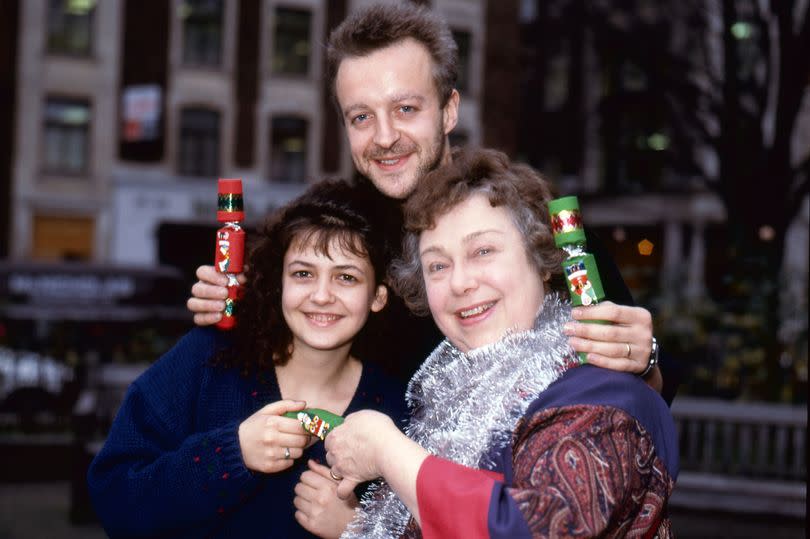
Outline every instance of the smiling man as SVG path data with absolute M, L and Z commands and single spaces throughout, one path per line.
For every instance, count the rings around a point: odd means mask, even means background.
M 348 137 L 355 166 L 360 173 L 372 180 L 377 188 L 387 196 L 398 199 L 406 198 L 413 190 L 419 178 L 449 159 L 447 136 L 457 123 L 459 95 L 453 88 L 446 98 L 438 94 L 432 79 L 432 60 L 426 47 L 412 38 L 406 38 L 390 46 L 362 56 L 351 56 L 340 61 L 335 80 L 335 93 Z
M 388 198 L 380 201 L 391 205 L 391 214 L 399 214 L 399 206 L 414 190 L 420 178 L 427 172 L 453 159 L 448 136 L 457 124 L 460 97 L 455 87 L 458 71 L 457 47 L 446 22 L 426 8 L 404 2 L 373 6 L 354 13 L 340 24 L 330 36 L 327 52 L 330 87 L 349 142 L 353 161 L 358 172 Z M 657 364 L 658 352 L 653 340 L 651 315 L 646 309 L 630 306 L 633 301 L 611 258 L 602 251 L 600 242 L 590 241 L 588 246 L 596 256 L 609 302 L 573 310 L 576 320 L 596 319 L 611 321 L 612 325 L 573 323 L 566 329 L 574 349 L 588 354 L 588 361 L 598 366 L 640 374 L 670 402 L 676 390 L 678 376 L 672 371 L 662 378 Z M 409 365 L 404 371 L 407 375 L 441 339 L 430 320 L 401 315 L 397 322 L 404 336 L 400 344 L 368 349 L 380 360 Z M 194 285 L 188 305 L 198 325 L 214 324 L 220 317 L 226 295 L 224 277 L 211 266 L 201 266 L 197 272 L 199 282 Z M 397 310 L 396 297 L 387 310 Z M 398 227 L 391 234 L 401 233 Z

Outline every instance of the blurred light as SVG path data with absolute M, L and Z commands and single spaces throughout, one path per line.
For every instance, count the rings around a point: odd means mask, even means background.
M 183 2 L 178 8 L 178 15 L 181 20 L 188 18 L 192 14 L 193 8 L 188 2 Z
M 293 49 L 295 54 L 299 56 L 305 56 L 309 54 L 309 42 L 306 40 L 301 40 L 295 44 Z
M 73 15 L 84 15 L 90 11 L 95 7 L 96 0 L 69 0 L 65 9 L 66 12 Z
M 89 121 L 89 111 L 87 106 L 78 104 L 68 103 L 60 103 L 48 103 L 46 106 L 46 119 L 57 121 L 61 123 L 72 125 L 86 125 Z
M 731 33 L 735 38 L 741 40 L 751 38 L 753 31 L 751 23 L 742 22 L 738 21 L 733 24 L 730 29 Z
M 535 0 L 523 0 L 520 2 L 519 13 L 519 18 L 520 22 L 524 23 L 528 23 L 533 21 L 537 18 L 538 14 L 537 13 L 538 9 Z
M 764 225 L 758 229 L 759 237 L 762 241 L 771 242 L 775 237 L 775 232 L 774 228 L 769 225 Z
M 624 228 L 619 226 L 613 229 L 612 234 L 613 239 L 617 242 L 621 242 L 625 241 L 626 237 L 626 232 Z
M 666 135 L 659 133 L 654 133 L 648 137 L 647 142 L 649 147 L 656 151 L 661 151 L 667 149 L 669 145 L 669 139 Z
M 638 243 L 638 252 L 643 256 L 649 256 L 652 254 L 654 247 L 653 243 L 647 239 L 644 239 Z
M 306 144 L 305 139 L 298 137 L 291 137 L 283 141 L 282 146 L 284 152 L 295 153 L 299 153 L 305 151 Z

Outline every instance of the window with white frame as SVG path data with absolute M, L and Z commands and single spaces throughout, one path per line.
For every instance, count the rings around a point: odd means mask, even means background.
M 188 176 L 201 176 L 215 177 L 219 175 L 220 133 L 220 113 L 211 109 L 196 107 L 187 107 L 180 110 L 178 156 L 177 167 L 179 175 Z
M 272 63 L 271 67 L 272 73 L 285 75 L 306 76 L 309 70 L 310 54 L 312 48 L 310 39 L 312 20 L 311 12 L 307 10 L 282 7 L 277 7 L 275 11 L 274 22 Z
M 223 4 L 222 0 L 183 0 L 181 7 L 180 15 L 183 22 L 183 64 L 193 66 L 216 67 L 220 66 L 222 57 L 224 18 Z
M 51 172 L 74 174 L 87 173 L 88 167 L 90 124 L 91 108 L 88 100 L 51 97 L 46 99 L 44 119 L 44 169 Z
M 48 4 L 47 27 L 47 50 L 51 53 L 79 56 L 89 56 L 92 52 L 93 30 L 93 22 L 96 5 L 96 0 L 49 0 Z
M 307 146 L 307 134 L 308 124 L 306 119 L 293 116 L 278 116 L 271 118 L 270 177 L 271 181 L 285 183 L 302 183 L 306 182 Z

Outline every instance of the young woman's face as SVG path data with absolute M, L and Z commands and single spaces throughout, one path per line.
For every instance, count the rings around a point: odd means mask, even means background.
M 543 301 L 545 290 L 542 278 L 528 258 L 521 234 L 514 224 L 508 210 L 502 207 L 492 207 L 485 195 L 475 194 L 436 220 L 436 226 L 421 233 L 419 245 L 420 258 L 430 311 L 438 327 L 455 346 L 465 352 L 497 341 L 510 329 L 523 330 L 531 328 Z
M 387 288 L 376 285 L 374 271 L 367 257 L 360 257 L 341 248 L 337 240 L 332 240 L 329 245 L 329 256 L 317 252 L 312 241 L 305 244 L 294 240 L 285 255 L 282 283 L 282 312 L 293 336 L 294 350 L 333 350 L 349 345 L 365 323 L 371 311 L 376 312 L 383 308 L 387 299 Z

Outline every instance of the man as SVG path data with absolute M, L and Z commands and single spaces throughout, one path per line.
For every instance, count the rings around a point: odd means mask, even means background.
M 457 48 L 447 24 L 425 8 L 404 4 L 375 6 L 354 13 L 332 32 L 328 46 L 328 63 L 331 88 L 350 146 L 352 158 L 357 171 L 390 200 L 402 201 L 410 196 L 422 174 L 452 159 L 448 136 L 457 123 L 460 97 L 455 87 L 458 70 Z M 652 334 L 652 317 L 646 309 L 607 302 L 595 306 L 575 309 L 576 320 L 594 319 L 611 321 L 612 325 L 571 323 L 569 333 L 573 349 L 587 353 L 589 363 L 613 369 L 640 374 L 670 402 L 677 387 L 677 375 L 668 371 L 664 379 L 657 365 L 657 351 Z M 440 337 L 431 322 L 419 322 L 413 317 L 401 316 L 402 342 L 385 348 L 386 359 L 391 363 L 406 365 L 403 374 L 407 376 L 437 343 Z M 188 305 L 198 325 L 209 325 L 219 320 L 224 304 L 226 278 L 209 266 L 200 266 Z M 589 242 L 589 248 L 596 255 L 608 298 L 619 303 L 632 305 L 632 298 L 609 256 L 604 258 L 599 242 Z M 388 353 L 399 354 L 392 362 Z

